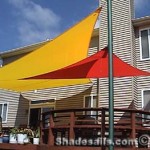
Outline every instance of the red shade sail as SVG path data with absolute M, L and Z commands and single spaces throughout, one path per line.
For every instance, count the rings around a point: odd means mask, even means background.
M 87 78 L 101 78 L 108 77 L 108 49 L 107 47 L 105 48 L 93 55 L 74 64 L 68 66 L 64 68 L 51 72 L 27 78 L 24 79 L 68 79 Z M 138 76 L 150 76 L 150 73 L 136 68 L 124 62 L 114 54 L 113 55 L 113 61 L 114 73 L 114 77 L 119 77 Z

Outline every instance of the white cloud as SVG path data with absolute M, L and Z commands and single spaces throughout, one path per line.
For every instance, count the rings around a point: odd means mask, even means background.
M 16 24 L 19 34 L 19 38 L 21 43 L 24 44 L 30 44 L 32 43 L 41 41 L 46 39 L 49 38 L 49 39 L 57 35 L 59 32 L 60 17 L 57 15 L 51 10 L 47 8 L 45 8 L 37 4 L 30 0 L 9 0 L 10 4 L 15 8 L 14 11 L 16 12 L 17 16 L 17 24 Z

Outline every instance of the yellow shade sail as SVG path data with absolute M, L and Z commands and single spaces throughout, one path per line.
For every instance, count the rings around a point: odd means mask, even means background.
M 88 83 L 89 81 L 88 79 L 84 79 L 65 80 L 55 80 L 57 81 L 49 80 L 30 80 L 26 81 L 20 80 L 18 79 L 26 78 L 31 76 L 35 76 L 41 74 L 48 73 L 46 72 L 57 70 L 81 60 L 87 57 L 88 49 L 91 38 L 92 33 L 95 23 L 100 12 L 101 8 L 99 8 L 77 24 L 59 36 L 49 42 L 40 48 L 21 58 L 1 68 L 0 69 L 0 88 L 2 88 L 20 91 L 39 89 L 51 87 L 71 85 L 73 84 L 77 84 Z
M 2 81 L 0 81 L 0 87 L 4 89 L 8 89 L 11 90 L 18 92 L 22 92 L 32 90 L 41 89 L 50 88 L 66 86 L 82 84 L 86 84 L 91 82 L 90 81 L 89 79 L 58 79 L 52 80 L 48 79 L 46 80 L 29 80 L 31 81 L 19 80 L 20 81 L 16 80 Z

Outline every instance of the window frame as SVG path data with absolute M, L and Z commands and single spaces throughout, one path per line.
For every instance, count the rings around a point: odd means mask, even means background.
M 0 102 L 0 105 L 2 105 L 2 114 L 0 114 L 2 118 L 3 114 L 3 110 L 4 104 L 7 104 L 6 117 L 5 121 L 2 120 L 2 123 L 7 123 L 8 115 L 8 111 L 9 103 L 7 102 L 2 102 L 4 103 Z
M 141 91 L 142 103 L 142 109 L 143 111 L 144 103 L 144 91 L 150 91 L 150 88 L 145 88 L 147 89 L 142 89 Z M 147 124 L 145 123 L 142 125 L 147 126 Z M 141 120 L 144 122 L 144 119 Z M 143 115 L 143 117 L 144 117 L 144 116 Z
M 84 108 L 88 108 L 86 107 L 85 106 L 86 97 L 91 97 L 91 105 L 92 103 L 91 108 L 95 108 L 93 107 L 94 101 L 94 96 L 97 97 L 97 95 L 95 94 L 92 94 L 88 95 L 84 95 L 84 103 L 83 101 L 84 105 L 83 103 Z M 93 115 L 94 113 L 94 111 L 90 111 L 90 115 Z M 96 98 L 96 104 L 98 108 L 98 102 Z
M 146 88 L 148 89 L 143 89 L 141 90 L 142 100 L 142 110 L 144 106 L 144 91 L 150 91 L 150 88 Z
M 143 28 L 139 30 L 139 36 L 140 50 L 140 59 L 141 61 L 150 60 L 150 27 L 146 27 L 148 28 Z M 148 32 L 148 36 L 149 48 L 149 58 L 142 58 L 142 47 L 141 36 L 141 32 L 145 30 L 149 31 Z

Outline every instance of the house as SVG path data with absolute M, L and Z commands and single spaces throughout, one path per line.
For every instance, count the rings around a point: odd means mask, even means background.
M 37 125 L 38 121 L 41 116 L 40 113 L 55 109 L 77 108 L 88 107 L 108 107 L 108 79 L 104 79 L 92 79 L 92 83 L 81 85 L 54 88 L 30 91 L 19 93 L 13 91 L 2 89 L 0 91 L 0 105 L 1 111 L 0 111 L 3 121 L 3 127 L 10 127 L 24 125 L 29 125 L 33 126 Z M 134 18 L 134 0 L 128 0 L 124 1 L 112 1 L 113 21 L 113 49 L 114 53 L 118 56 L 124 61 L 140 69 L 150 72 L 150 17 Z M 149 111 L 150 95 L 150 77 L 124 77 L 122 78 L 114 78 L 114 104 L 116 108 L 128 108 L 131 106 L 137 109 L 145 109 Z M 93 31 L 93 33 L 89 48 L 89 55 L 93 54 L 99 50 L 107 46 L 107 15 L 106 11 L 107 7 L 105 5 L 102 10 L 101 17 L 101 21 L 100 28 Z M 1 67 L 18 59 L 40 47 L 44 45 L 48 41 L 45 41 L 40 43 L 13 50 L 7 51 L 0 54 L 3 61 L 2 61 Z M 92 110 L 90 113 L 93 114 Z

